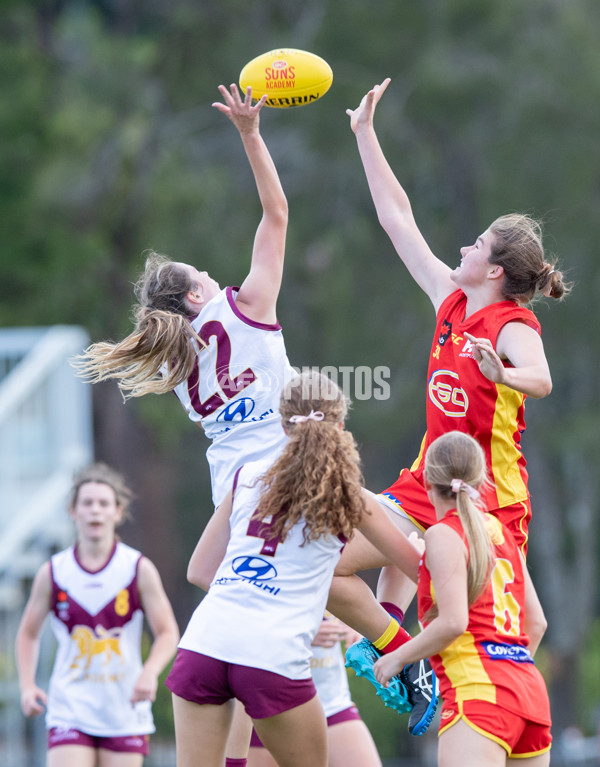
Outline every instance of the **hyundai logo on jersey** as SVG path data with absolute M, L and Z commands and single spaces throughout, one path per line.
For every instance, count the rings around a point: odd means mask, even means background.
M 264 559 L 254 556 L 239 556 L 234 559 L 232 563 L 232 568 L 237 575 L 245 579 L 252 580 L 269 580 L 277 576 L 277 571 L 275 567 Z
M 217 422 L 226 421 L 245 421 L 250 415 L 254 409 L 255 405 L 255 401 L 249 397 L 245 397 L 234 401 L 221 410 L 217 417 Z

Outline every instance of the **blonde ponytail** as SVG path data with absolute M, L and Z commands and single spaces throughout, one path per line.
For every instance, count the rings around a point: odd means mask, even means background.
M 144 272 L 136 284 L 135 293 L 139 300 L 135 313 L 135 329 L 122 341 L 115 343 L 105 341 L 92 344 L 71 361 L 79 375 L 94 383 L 113 379 L 117 381 L 124 398 L 139 397 L 149 393 L 161 394 L 170 391 L 189 377 L 197 363 L 197 353 L 205 346 L 191 326 L 189 310 L 186 304 L 186 294 L 196 287 L 184 266 L 173 262 L 163 256 L 152 252 L 147 259 Z
M 493 563 L 493 553 L 491 539 L 487 528 L 484 510 L 480 503 L 477 490 L 486 484 L 486 466 L 484 453 L 480 445 L 473 437 L 461 432 L 453 431 L 439 437 L 428 448 L 425 458 L 425 470 L 428 482 L 432 485 L 442 498 L 456 498 L 456 507 L 465 535 L 469 550 L 469 558 L 467 569 L 468 605 L 474 604 L 489 579 Z
M 493 563 L 493 557 L 490 538 L 485 521 L 484 514 L 462 489 L 457 494 L 457 511 L 469 546 L 469 559 L 467 569 L 467 580 L 468 602 L 469 606 L 474 603 L 489 580 Z

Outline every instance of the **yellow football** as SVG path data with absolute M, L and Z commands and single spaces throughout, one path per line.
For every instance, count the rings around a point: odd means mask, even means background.
M 329 89 L 333 80 L 333 74 L 330 66 L 324 59 L 310 52 L 291 48 L 273 50 L 258 56 L 246 64 L 240 73 L 239 84 L 244 94 L 251 85 L 253 99 L 258 100 L 266 93 L 268 97 L 265 105 L 274 108 L 288 108 L 306 105 L 319 100 Z

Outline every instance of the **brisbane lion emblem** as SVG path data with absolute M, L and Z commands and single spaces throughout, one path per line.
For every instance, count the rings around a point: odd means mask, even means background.
M 94 630 L 87 626 L 79 625 L 73 629 L 71 637 L 77 646 L 78 652 L 70 667 L 72 669 L 78 668 L 83 671 L 87 671 L 94 656 L 102 656 L 104 666 L 115 656 L 121 657 L 119 642 L 121 632 L 121 628 L 106 629 L 100 625 Z

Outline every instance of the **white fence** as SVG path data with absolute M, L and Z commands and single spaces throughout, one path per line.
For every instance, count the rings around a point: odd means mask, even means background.
M 72 529 L 66 509 L 66 500 L 74 473 L 91 460 L 93 455 L 90 386 L 77 379 L 68 359 L 88 345 L 88 336 L 82 328 L 70 326 L 54 326 L 49 328 L 17 328 L 0 330 L 0 764 L 7 767 L 36 767 L 44 764 L 44 726 L 41 718 L 33 722 L 26 722 L 20 710 L 14 655 L 15 634 L 33 576 L 40 565 L 54 552 L 72 541 Z M 51 662 L 49 644 L 46 636 L 42 644 L 39 671 L 40 682 L 45 682 Z

